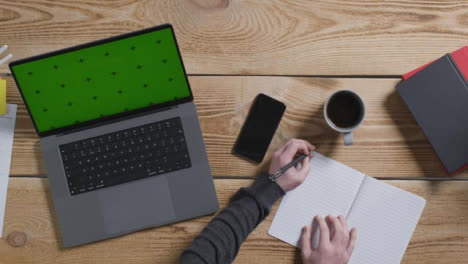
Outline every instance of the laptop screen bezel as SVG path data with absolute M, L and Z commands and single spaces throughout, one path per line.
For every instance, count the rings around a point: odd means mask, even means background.
M 18 60 L 14 61 L 9 64 L 9 67 L 24 103 L 33 123 L 35 129 L 39 137 L 43 137 L 65 133 L 96 125 L 103 123 L 113 122 L 136 115 L 189 102 L 193 102 L 193 94 L 188 79 L 183 61 L 172 25 L 170 23 L 144 29 L 111 37 L 74 46 Z M 42 132 L 39 131 L 33 116 L 19 84 L 13 70 L 13 67 L 19 65 L 71 52 L 119 40 L 144 34 L 156 31 L 164 30 L 165 29 L 170 29 L 174 40 L 187 85 L 190 95 L 186 97 L 166 102 L 119 113 L 71 125 Z

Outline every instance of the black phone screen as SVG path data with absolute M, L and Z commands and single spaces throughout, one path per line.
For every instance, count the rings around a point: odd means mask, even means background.
M 286 107 L 283 103 L 263 94 L 259 94 L 256 98 L 254 103 L 243 126 L 234 148 L 234 151 L 239 154 L 258 163 L 262 161 L 284 113 Z

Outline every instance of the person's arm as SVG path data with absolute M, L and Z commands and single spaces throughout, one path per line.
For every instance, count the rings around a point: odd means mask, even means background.
M 248 235 L 269 213 L 272 204 L 285 193 L 276 183 L 270 181 L 266 175 L 261 175 L 251 187 L 240 189 L 233 198 L 229 206 L 216 216 L 187 249 L 183 253 L 180 260 L 181 263 L 231 263 L 237 253 L 242 242 L 246 239 Z
M 180 263 L 231 263 L 237 255 L 240 246 L 250 233 L 269 213 L 274 202 L 282 196 L 285 192 L 293 189 L 302 183 L 310 171 L 309 158 L 303 160 L 301 169 L 292 168 L 288 170 L 275 182 L 270 181 L 266 175 L 262 175 L 256 180 L 252 186 L 245 188 L 241 188 L 234 196 L 229 206 L 219 213 L 195 239 L 193 243 L 183 252 L 180 258 Z M 293 139 L 289 141 L 280 149 L 276 151 L 273 155 L 269 173 L 273 173 L 277 171 L 282 167 L 293 160 L 298 153 L 308 154 L 315 148 L 306 141 Z

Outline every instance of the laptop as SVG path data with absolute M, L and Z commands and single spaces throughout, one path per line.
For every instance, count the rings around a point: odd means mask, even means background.
M 167 224 L 216 212 L 219 207 L 192 93 L 171 24 L 154 27 L 45 54 L 12 62 L 9 66 L 40 138 L 40 145 L 46 168 L 57 217 L 65 247 L 70 247 L 121 235 L 143 229 Z

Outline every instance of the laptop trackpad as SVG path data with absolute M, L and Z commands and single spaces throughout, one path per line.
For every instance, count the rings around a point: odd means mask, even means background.
M 102 193 L 100 199 L 104 222 L 106 232 L 110 235 L 116 235 L 120 233 L 127 233 L 139 229 L 165 224 L 175 219 L 175 213 L 172 202 L 168 181 L 165 175 L 121 185 Z

